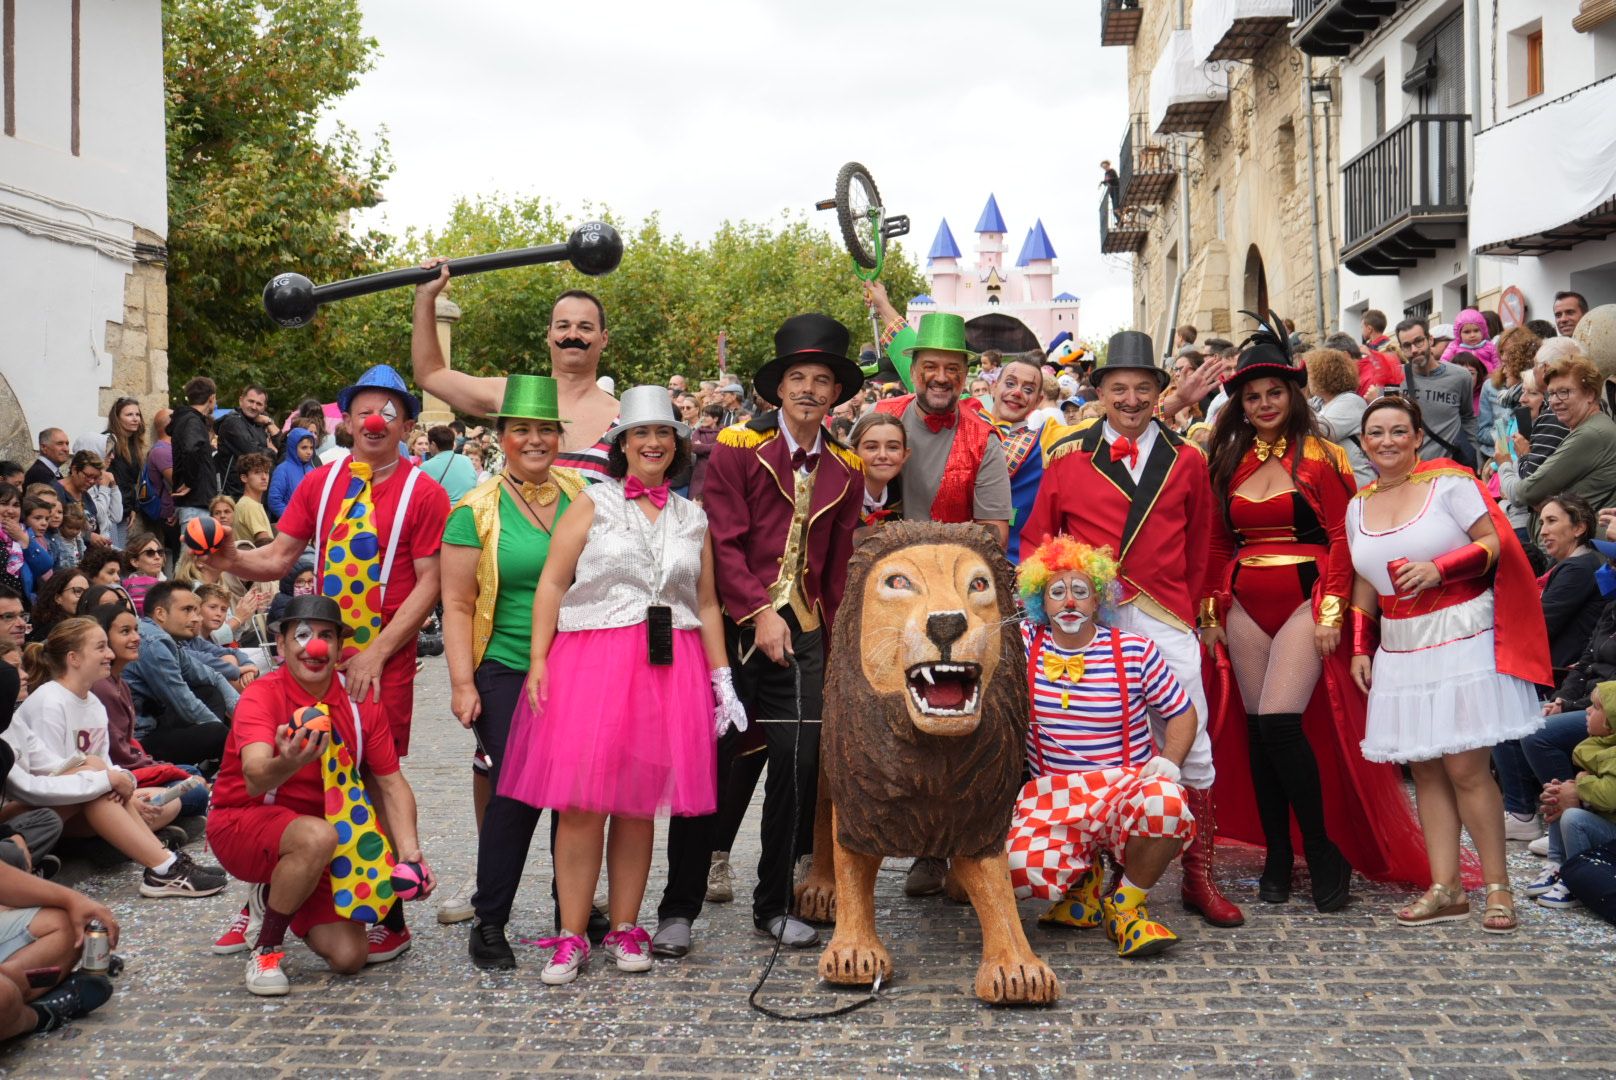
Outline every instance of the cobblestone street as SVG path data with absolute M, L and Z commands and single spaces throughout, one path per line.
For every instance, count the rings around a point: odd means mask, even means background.
M 434 900 L 411 908 L 414 950 L 357 978 L 328 977 L 300 944 L 289 947 L 290 998 L 253 999 L 242 986 L 242 957 L 213 957 L 208 946 L 243 900 L 241 886 L 202 901 L 139 899 L 130 867 L 92 877 L 82 888 L 110 902 L 123 924 L 126 969 L 113 1002 L 85 1022 L 10 1046 L 0 1057 L 6 1074 L 45 1076 L 277 1077 L 502 1075 L 1040 1075 L 1419 1076 L 1616 1075 L 1616 1030 L 1605 994 L 1615 933 L 1583 912 L 1551 913 L 1523 900 L 1521 933 L 1505 938 L 1481 934 L 1478 919 L 1417 933 L 1395 927 L 1389 912 L 1405 893 L 1361 883 L 1346 912 L 1321 917 L 1301 898 L 1281 908 L 1254 901 L 1259 859 L 1241 850 L 1224 855 L 1222 878 L 1251 920 L 1242 930 L 1214 930 L 1181 912 L 1175 869 L 1157 890 L 1157 911 L 1185 940 L 1167 956 L 1130 965 L 1117 959 L 1101 933 L 1028 931 L 1065 986 L 1060 1005 L 1047 1010 L 996 1010 L 980 1005 L 971 993 L 980 940 L 972 913 L 943 899 L 911 900 L 902 896 L 902 867 L 890 863 L 878 883 L 878 918 L 898 972 L 881 1001 L 847 1017 L 816 1023 L 781 1023 L 750 1010 L 746 998 L 769 952 L 750 924 L 748 899 L 756 853 L 755 817 L 735 858 L 740 902 L 708 908 L 697 928 L 697 949 L 682 962 L 660 961 L 649 975 L 621 975 L 598 953 L 577 983 L 553 990 L 539 983 L 539 952 L 517 944 L 521 966 L 515 973 L 478 973 L 465 958 L 465 927 L 438 926 Z M 446 890 L 456 887 L 474 866 L 468 774 L 471 738 L 449 719 L 443 661 L 430 660 L 419 684 L 414 754 L 406 768 L 420 799 L 424 847 Z M 785 1010 L 823 1009 L 855 998 L 817 984 L 814 949 L 783 957 L 769 983 L 768 1003 Z M 539 857 L 519 899 L 512 939 L 549 932 L 548 859 Z M 1515 844 L 1510 857 L 1518 887 L 1539 863 Z M 1031 928 L 1039 906 L 1028 902 L 1021 913 Z M 650 896 L 661 890 L 661 867 L 654 867 Z

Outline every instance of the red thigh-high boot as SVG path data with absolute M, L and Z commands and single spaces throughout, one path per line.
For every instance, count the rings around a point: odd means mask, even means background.
M 1213 852 L 1216 829 L 1211 790 L 1185 787 L 1184 791 L 1196 824 L 1196 833 L 1192 842 L 1183 850 L 1181 859 L 1183 872 L 1182 901 L 1187 911 L 1199 914 L 1211 925 L 1221 927 L 1241 926 L 1246 919 L 1240 908 L 1221 894 L 1212 877 Z

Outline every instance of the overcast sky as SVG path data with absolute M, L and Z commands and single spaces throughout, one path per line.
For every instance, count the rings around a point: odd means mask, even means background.
M 768 220 L 830 196 L 838 166 L 856 159 L 871 169 L 887 207 L 913 219 L 907 249 L 921 261 L 945 215 L 967 257 L 974 257 L 974 225 L 989 192 L 995 192 L 1007 222 L 1012 259 L 1035 218 L 1041 217 L 1058 254 L 1056 288 L 1079 295 L 1085 337 L 1119 329 L 1129 319 L 1131 286 L 1125 258 L 1098 254 L 1099 159 L 1115 159 L 1126 120 L 1125 49 L 1099 47 L 1099 4 L 1090 0 L 907 4 L 865 0 L 706 0 L 691 5 L 610 0 L 573 4 L 516 0 L 362 0 L 367 32 L 381 43 L 378 63 L 333 115 L 366 136 L 386 126 L 396 168 L 374 220 L 391 231 L 439 225 L 456 196 L 494 193 L 543 195 L 577 218 L 585 202 L 604 203 L 632 222 L 659 211 L 665 229 L 704 241 L 724 219 Z M 815 216 L 834 228 L 833 214 Z

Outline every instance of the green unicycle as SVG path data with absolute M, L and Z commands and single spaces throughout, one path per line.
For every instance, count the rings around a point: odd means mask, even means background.
M 883 268 L 887 241 L 907 234 L 911 228 L 907 215 L 887 215 L 870 172 L 861 163 L 849 162 L 841 167 L 835 180 L 835 196 L 815 203 L 818 210 L 835 210 L 843 240 L 852 260 L 854 273 L 861 281 L 870 282 L 878 279 Z M 873 343 L 880 349 L 881 329 L 872 304 L 869 308 Z M 877 365 L 867 365 L 862 369 L 867 378 L 876 376 Z

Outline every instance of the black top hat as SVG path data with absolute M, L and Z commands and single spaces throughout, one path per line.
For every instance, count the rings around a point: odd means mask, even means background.
M 1098 389 L 1105 374 L 1112 371 L 1125 370 L 1149 370 L 1157 377 L 1161 386 L 1165 387 L 1169 381 L 1169 374 L 1156 363 L 1152 338 L 1142 331 L 1124 330 L 1113 335 L 1109 341 L 1104 361 L 1097 364 L 1089 375 L 1090 384 Z
M 816 312 L 789 317 L 775 333 L 776 357 L 762 366 L 753 378 L 754 389 L 764 400 L 777 407 L 782 403 L 777 388 L 789 368 L 799 363 L 818 363 L 830 368 L 841 388 L 840 395 L 834 404 L 838 405 L 851 399 L 861 390 L 865 377 L 859 365 L 847 357 L 850 335 L 849 330 L 833 318 Z
M 1283 329 L 1283 320 L 1270 309 L 1268 320 L 1253 312 L 1242 309 L 1242 313 L 1257 321 L 1258 329 L 1242 343 L 1236 368 L 1223 382 L 1224 388 L 1231 398 L 1244 383 L 1254 378 L 1265 377 L 1286 379 L 1303 386 L 1308 379 L 1305 369 L 1296 365 L 1290 345 L 1289 336 Z
M 306 620 L 333 623 L 340 629 L 344 627 L 341 610 L 335 599 L 319 595 L 306 595 L 292 597 L 273 624 L 278 633 L 287 623 Z

